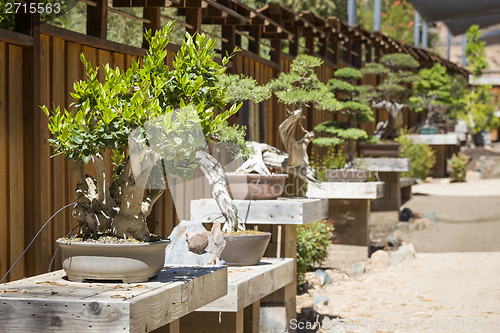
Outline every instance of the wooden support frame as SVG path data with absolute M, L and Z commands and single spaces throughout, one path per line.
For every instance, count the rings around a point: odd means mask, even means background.
M 108 4 L 108 0 L 95 0 L 97 6 L 87 6 L 87 34 L 93 36 L 105 39 L 107 38 L 107 22 Z
M 160 30 L 161 26 L 161 22 L 160 9 L 159 7 L 144 7 L 143 10 L 143 18 L 148 20 L 150 22 L 144 22 L 143 25 L 143 32 L 150 30 L 151 30 L 154 35 L 155 31 Z M 147 41 L 144 36 L 143 38 L 142 47 L 147 49 L 149 46 Z

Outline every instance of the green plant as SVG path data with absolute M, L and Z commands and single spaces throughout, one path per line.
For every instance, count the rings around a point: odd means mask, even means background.
M 404 158 L 409 158 L 411 162 L 409 172 L 402 173 L 402 177 L 412 177 L 416 179 L 424 179 L 429 176 L 436 161 L 435 153 L 430 147 L 430 146 L 423 143 L 417 143 L 416 145 L 408 135 L 402 135 L 394 140 L 401 144 L 399 157 Z
M 345 167 L 350 168 L 354 167 L 355 149 L 355 141 L 366 139 L 369 137 L 364 130 L 355 127 L 357 122 L 374 122 L 373 113 L 370 107 L 360 101 L 358 97 L 359 91 L 356 86 L 356 82 L 362 79 L 363 75 L 359 70 L 347 67 L 338 70 L 334 72 L 334 78 L 329 81 L 329 87 L 335 94 L 341 105 L 340 113 L 347 115 L 347 121 L 342 122 L 336 121 L 328 121 L 318 124 L 314 129 L 319 132 L 325 133 L 332 136 L 313 139 L 313 143 L 319 146 L 332 146 L 344 143 L 345 147 Z
M 297 227 L 297 278 L 299 282 L 304 276 L 308 269 L 320 264 L 326 258 L 328 246 L 332 243 L 333 233 L 334 228 L 333 221 L 323 220 L 312 222 L 305 225 L 301 225 Z
M 61 112 L 59 107 L 51 111 L 45 106 L 41 108 L 49 118 L 49 129 L 53 136 L 49 141 L 54 148 L 54 152 L 74 161 L 74 170 L 77 183 L 76 195 L 78 204 L 74 208 L 73 216 L 79 221 L 82 233 L 110 232 L 118 237 L 149 241 L 150 236 L 145 222 L 155 202 L 163 193 L 165 186 L 164 175 L 188 178 L 198 166 L 197 153 L 206 146 L 206 142 L 217 138 L 229 117 L 238 111 L 238 104 L 226 109 L 226 91 L 217 84 L 228 60 L 224 58 L 221 65 L 214 61 L 214 41 L 204 35 L 186 36 L 186 40 L 177 53 L 171 69 L 165 64 L 166 48 L 174 24 L 169 23 L 153 37 L 150 30 L 144 34 L 149 43 L 149 52 L 140 62 L 133 60 L 129 69 L 122 74 L 118 68 L 114 70 L 107 65 L 103 68 L 105 76 L 104 82 L 98 82 L 98 68 L 94 69 L 82 54 L 81 59 L 86 69 L 86 79 L 75 83 L 72 95 L 76 102 L 71 105 L 72 109 Z M 107 173 L 107 152 L 111 152 L 115 162 L 114 181 Z M 85 174 L 83 165 L 93 162 L 97 178 Z M 150 187 L 150 180 L 154 177 L 160 186 Z
M 412 85 L 415 95 L 409 98 L 412 110 L 416 112 L 427 112 L 425 123 L 425 126 L 430 126 L 434 123 L 444 119 L 448 109 L 455 101 L 452 96 L 453 82 L 453 77 L 447 74 L 446 68 L 440 64 L 436 63 L 430 68 L 421 69 L 418 74 L 418 80 L 414 81 Z
M 318 181 L 327 181 L 326 172 L 327 169 L 338 169 L 342 168 L 346 165 L 345 161 L 344 144 L 339 144 L 341 145 L 327 147 L 326 152 L 318 152 L 317 149 L 313 148 L 311 154 L 311 166 L 316 170 L 318 175 L 317 177 Z
M 448 169 L 450 176 L 452 182 L 466 182 L 467 165 L 470 159 L 465 153 L 459 152 L 458 154 L 454 154 L 450 159 L 447 159 Z
M 387 111 L 389 115 L 389 120 L 381 127 L 377 129 L 374 135 L 379 139 L 384 139 L 391 135 L 394 129 L 395 121 L 404 107 L 407 106 L 408 97 L 411 93 L 410 84 L 419 78 L 411 71 L 419 67 L 419 63 L 410 55 L 400 53 L 386 54 L 380 58 L 379 63 L 367 63 L 365 68 L 362 69 L 363 74 L 374 75 L 384 75 L 383 81 L 375 87 L 365 85 L 359 87 L 361 94 L 361 100 L 369 101 L 373 108 Z

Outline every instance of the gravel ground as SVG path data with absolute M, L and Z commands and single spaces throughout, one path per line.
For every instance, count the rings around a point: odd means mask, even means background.
M 312 272 L 308 274 L 308 280 L 315 286 L 306 293 L 297 297 L 297 310 L 303 317 L 308 316 L 309 322 L 304 321 L 302 327 L 298 332 L 450 332 L 500 332 L 500 180 L 494 179 L 453 185 L 442 181 L 437 184 L 422 184 L 414 187 L 415 197 L 404 206 L 421 213 L 432 210 L 436 213 L 437 223 L 422 231 L 413 231 L 402 236 L 404 240 L 413 244 L 416 250 L 416 257 L 384 268 L 371 268 L 366 259 L 366 247 L 335 245 L 329 249 L 329 256 L 324 265 L 334 282 L 320 287 Z M 358 277 L 349 277 L 346 273 L 352 263 L 363 260 L 368 266 L 365 273 Z M 325 295 L 329 299 L 327 304 L 313 305 L 313 295 Z M 323 324 L 321 328 L 311 326 L 313 320 Z

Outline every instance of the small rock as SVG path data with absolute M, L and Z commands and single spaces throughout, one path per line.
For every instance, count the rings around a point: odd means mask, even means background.
M 415 252 L 414 248 L 412 244 L 405 244 L 401 246 L 400 246 L 398 250 L 391 253 L 391 263 L 397 263 L 408 260 L 413 259 L 415 256 Z
M 434 211 L 427 211 L 423 216 L 423 218 L 425 218 L 429 220 L 431 224 L 436 224 L 437 220 L 436 219 L 436 215 Z
M 209 243 L 208 236 L 209 236 L 208 231 L 199 229 L 195 229 L 197 230 L 190 230 L 186 233 L 187 237 L 187 242 L 189 251 L 190 251 L 197 254 L 202 254 L 205 250 Z
M 323 294 L 313 295 L 313 301 L 314 307 L 323 306 L 324 306 L 328 305 L 328 301 L 329 301 L 327 296 Z
M 399 219 L 399 221 L 406 222 L 408 222 L 411 217 L 413 216 L 413 212 L 408 208 L 404 208 L 401 212 L 400 210 Z
M 409 223 L 405 222 L 398 222 L 397 226 L 397 230 L 398 230 L 404 233 L 408 233 L 409 231 Z
M 319 278 L 320 282 L 320 285 L 323 286 L 326 284 L 330 284 L 332 283 L 332 279 L 331 278 L 325 271 L 321 269 L 317 269 L 314 274 L 315 276 Z
M 431 225 L 431 223 L 429 219 L 425 218 L 421 218 L 419 219 L 415 219 L 414 224 L 415 224 L 415 228 L 420 231 L 429 228 Z
M 372 254 L 371 258 L 370 259 L 370 266 L 373 268 L 385 268 L 389 266 L 390 264 L 390 257 L 389 253 L 383 250 L 379 250 Z
M 362 275 L 365 271 L 365 263 L 363 262 L 357 262 L 353 264 L 352 265 L 350 269 L 347 273 L 350 277 L 356 277 Z

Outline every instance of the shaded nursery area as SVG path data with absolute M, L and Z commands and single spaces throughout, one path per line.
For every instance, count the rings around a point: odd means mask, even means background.
M 420 291 L 435 284 L 445 291 L 444 276 L 432 274 L 443 265 L 455 277 L 461 273 L 447 261 L 446 252 L 454 252 L 450 260 L 466 262 L 480 270 L 481 262 L 497 262 L 497 207 L 500 194 L 494 188 L 500 173 L 498 134 L 498 85 L 482 84 L 488 67 L 481 29 L 494 23 L 456 25 L 462 12 L 452 17 L 433 16 L 437 9 L 426 1 L 335 1 L 330 13 L 321 1 L 311 8 L 293 1 L 183 0 L 7 0 L 0 7 L 0 152 L 0 331 L 109 332 L 337 332 L 378 331 L 366 326 L 402 320 L 391 332 L 405 332 L 405 324 L 423 322 L 417 304 L 397 316 L 379 317 L 371 310 L 380 290 L 404 283 L 398 278 L 430 272 L 427 280 L 394 298 L 403 306 L 411 296 L 430 303 L 435 300 Z M 454 35 L 464 34 L 462 67 L 429 49 L 427 23 L 445 22 Z M 498 328 L 499 305 L 484 295 L 485 309 L 470 311 L 485 329 Z M 399 31 L 416 28 L 414 36 L 385 33 L 401 8 L 416 21 L 399 20 Z M 490 274 L 500 273 L 497 263 L 490 265 Z M 480 282 L 470 288 L 483 296 Z M 481 275 L 479 280 L 490 288 L 491 280 Z M 439 308 L 439 315 L 451 319 L 453 315 Z M 485 253 L 477 262 L 471 252 Z M 458 288 L 462 280 L 449 283 Z

